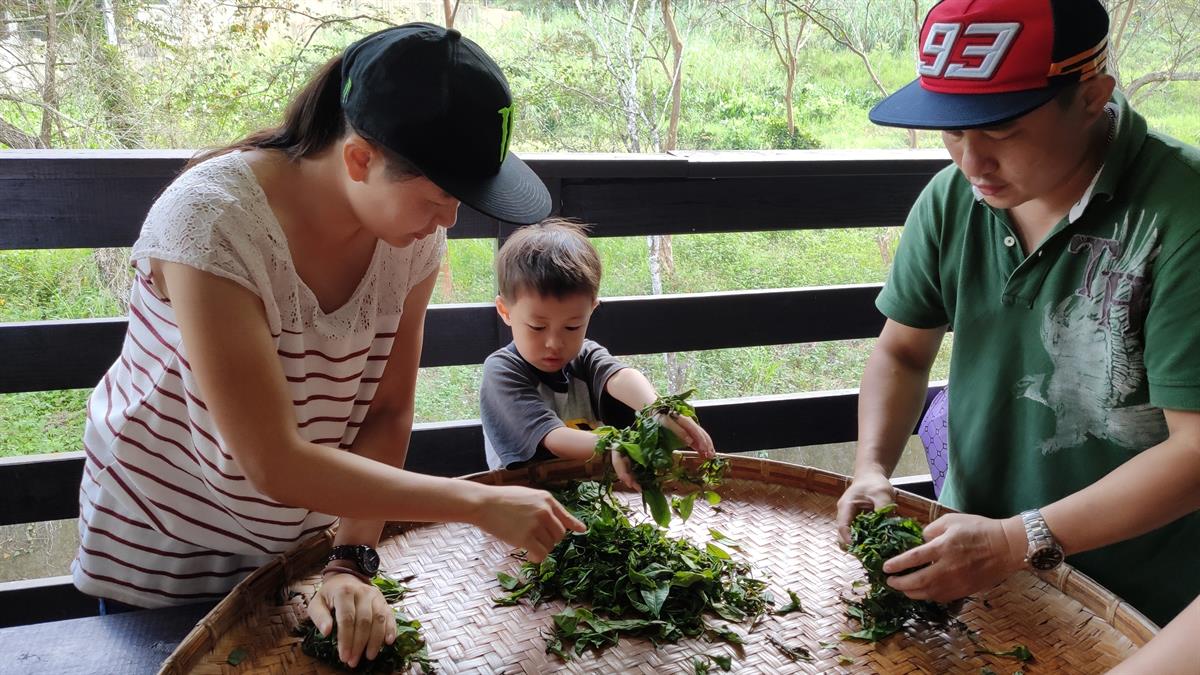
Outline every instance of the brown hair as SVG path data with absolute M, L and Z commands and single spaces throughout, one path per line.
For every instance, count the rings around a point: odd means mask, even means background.
M 288 105 L 282 123 L 278 126 L 259 130 L 227 146 L 200 153 L 187 164 L 185 170 L 207 160 L 236 151 L 254 149 L 269 149 L 280 150 L 292 161 L 313 156 L 327 149 L 352 130 L 369 141 L 384 155 L 390 176 L 399 179 L 421 176 L 421 172 L 409 162 L 396 153 L 389 150 L 353 127 L 346 118 L 341 105 L 341 78 L 342 56 L 338 55 L 321 66 Z
M 495 267 L 500 294 L 508 301 L 515 301 L 521 292 L 531 291 L 540 295 L 561 298 L 577 294 L 586 294 L 593 298 L 598 296 L 602 270 L 598 253 L 587 237 L 587 227 L 577 222 L 559 218 L 549 218 L 539 223 L 520 228 L 506 241 L 496 256 Z

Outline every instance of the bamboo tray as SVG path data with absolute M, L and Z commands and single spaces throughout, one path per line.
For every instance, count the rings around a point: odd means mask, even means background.
M 767 460 L 733 456 L 718 508 L 700 502 L 687 524 L 673 523 L 670 533 L 703 544 L 711 526 L 734 538 L 742 549 L 734 555 L 752 563 L 778 599 L 787 600 L 787 588 L 798 593 L 807 612 L 767 618 L 748 634 L 741 654 L 735 654 L 733 673 L 980 673 L 985 666 L 999 673 L 1102 673 L 1154 636 L 1158 628 L 1126 603 L 1068 565 L 1042 577 L 1020 572 L 998 587 L 967 600 L 960 617 L 989 649 L 1005 650 L 1021 642 L 1036 656 L 1030 663 L 974 654 L 977 644 L 958 632 L 915 626 L 876 645 L 838 640 L 839 633 L 858 629 L 844 614 L 840 596 L 856 594 L 851 584 L 864 577 L 860 564 L 836 545 L 836 500 L 847 485 L 847 477 L 816 469 Z M 502 593 L 494 573 L 499 570 L 513 573 L 518 564 L 510 547 L 465 524 L 390 524 L 379 549 L 384 568 L 397 576 L 416 575 L 401 606 L 407 616 L 418 619 L 439 673 L 692 673 L 692 657 L 701 653 L 732 653 L 726 644 L 689 640 L 656 648 L 646 640 L 629 639 L 598 655 L 588 653 L 566 664 L 544 651 L 544 635 L 563 603 L 495 608 L 491 600 Z M 162 666 L 162 675 L 254 673 L 339 673 L 305 656 L 291 631 L 306 617 L 305 603 L 315 590 L 333 535 L 326 531 L 247 577 L 190 633 Z M 477 474 L 465 478 L 487 484 L 547 485 L 595 476 L 599 466 L 558 460 L 521 470 Z M 900 512 L 927 523 L 950 510 L 912 494 L 899 494 Z M 789 645 L 802 645 L 812 650 L 813 662 L 791 662 L 765 640 L 768 634 Z M 228 664 L 228 656 L 238 648 L 248 655 L 238 666 Z M 637 495 L 624 494 L 623 499 L 638 506 Z M 819 642 L 838 643 L 834 648 L 819 648 Z

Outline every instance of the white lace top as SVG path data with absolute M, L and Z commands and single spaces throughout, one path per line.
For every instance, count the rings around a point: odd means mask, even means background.
M 172 306 L 156 291 L 150 271 L 151 258 L 184 264 L 234 281 L 261 297 L 289 389 L 300 433 L 308 442 L 349 449 L 369 408 L 389 354 L 408 291 L 437 270 L 446 245 L 444 230 L 402 249 L 378 242 L 365 275 L 347 303 L 327 314 L 295 271 L 284 234 L 253 172 L 238 152 L 206 161 L 179 177 L 152 206 L 131 256 L 137 279 L 130 296 L 129 328 L 119 357 L 90 397 L 84 442 L 87 455 L 81 491 L 80 550 L 72 568 L 76 585 L 86 593 L 141 606 L 155 606 L 218 598 L 256 567 L 333 522 L 334 517 L 276 503 L 253 488 L 224 446 L 189 366 Z

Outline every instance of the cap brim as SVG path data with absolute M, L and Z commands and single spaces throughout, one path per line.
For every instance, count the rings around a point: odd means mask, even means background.
M 915 80 L 879 103 L 869 112 L 869 118 L 873 123 L 884 126 L 931 130 L 960 130 L 990 126 L 1010 121 L 1027 113 L 1051 100 L 1063 88 L 1057 85 L 1041 89 L 991 94 L 947 94 L 929 91 L 921 87 L 919 80 Z
M 494 176 L 483 178 L 468 178 L 460 176 L 440 175 L 435 172 L 426 172 L 426 176 L 434 183 L 463 203 L 488 216 L 516 224 L 530 224 L 538 222 L 548 216 L 552 208 L 551 197 L 544 183 L 519 157 L 510 153 L 502 164 L 499 172 Z

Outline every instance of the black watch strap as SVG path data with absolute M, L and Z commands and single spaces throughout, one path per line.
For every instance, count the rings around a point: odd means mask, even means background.
M 326 561 L 330 563 L 335 561 L 352 566 L 367 578 L 374 577 L 378 572 L 380 564 L 380 559 L 376 550 L 370 546 L 362 545 L 342 545 L 333 547 Z

